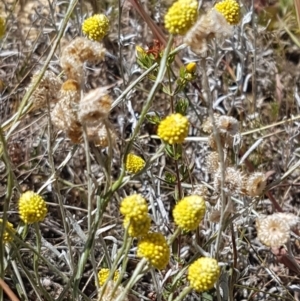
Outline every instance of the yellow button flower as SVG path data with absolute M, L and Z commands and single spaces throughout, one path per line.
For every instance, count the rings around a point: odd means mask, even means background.
M 3 232 L 3 244 L 5 244 L 12 241 L 13 239 L 13 237 L 10 232 L 16 233 L 14 232 L 16 232 L 13 226 L 10 222 L 6 221 L 5 228 Z M 3 225 L 3 219 L 0 219 L 0 232 Z M 8 228 L 11 231 L 7 231 Z
M 196 22 L 197 16 L 197 9 L 198 5 L 196 0 L 178 0 L 170 7 L 165 17 L 165 26 L 168 31 L 172 34 L 177 34 L 184 35 L 192 26 Z
M 90 39 L 96 41 L 101 41 L 107 33 L 109 28 L 109 21 L 107 17 L 103 14 L 97 14 L 88 18 L 83 22 L 82 26 L 82 30 L 85 35 Z
M 192 74 L 196 72 L 197 66 L 198 65 L 194 62 L 192 62 L 188 63 L 185 67 L 187 72 Z
M 203 218 L 205 213 L 206 207 L 204 199 L 200 196 L 196 195 L 192 195 L 184 198 L 177 203 L 173 211 L 174 220 L 177 225 L 184 230 L 189 231 L 196 229 Z
M 47 208 L 46 204 L 44 200 L 41 196 L 36 193 L 32 191 L 28 191 L 21 195 L 21 196 L 19 200 L 19 210 L 20 218 L 27 224 L 31 224 L 37 222 L 39 222 L 44 220 L 47 214 Z
M 132 237 L 140 237 L 146 235 L 149 231 L 151 223 L 151 220 L 149 216 L 144 216 L 143 220 L 137 221 L 134 220 L 127 217 L 125 217 L 123 224 L 124 228 L 126 228 L 130 222 L 130 224 L 128 230 L 128 234 Z
M 106 281 L 109 275 L 110 271 L 110 270 L 106 268 L 102 268 L 98 273 L 98 281 L 100 286 L 104 286 L 103 285 Z M 113 280 L 115 283 L 118 279 L 120 274 L 118 270 L 116 270 L 114 274 Z
M 165 268 L 169 261 L 170 257 L 170 252 L 169 247 L 165 238 L 161 233 L 148 233 L 139 241 L 137 251 L 137 256 L 141 258 L 146 258 L 150 263 L 154 267 L 160 270 Z
M 216 4 L 215 4 L 214 8 L 221 14 L 225 17 L 226 21 L 231 25 L 235 25 L 239 23 L 241 17 L 240 16 L 240 6 L 237 1 L 233 0 L 224 0 L 220 2 Z
M 183 143 L 188 133 L 189 126 L 189 122 L 187 118 L 178 113 L 176 113 L 166 117 L 165 119 L 160 122 L 157 133 L 160 138 L 164 141 L 170 144 L 179 144 Z
M 145 161 L 139 156 L 132 154 L 128 154 L 126 160 L 125 168 L 129 173 L 133 173 L 133 174 L 137 173 L 143 169 L 145 165 Z
M 148 206 L 145 199 L 139 194 L 134 194 L 123 199 L 121 203 L 120 210 L 121 213 L 127 218 L 136 222 L 143 222 L 148 215 Z
M 197 260 L 191 264 L 188 270 L 188 275 L 187 277 L 190 282 L 190 287 L 192 287 L 195 291 L 200 292 L 206 291 L 212 288 L 217 280 L 220 274 L 220 269 L 218 265 L 218 263 L 215 259 L 207 257 L 202 257 Z

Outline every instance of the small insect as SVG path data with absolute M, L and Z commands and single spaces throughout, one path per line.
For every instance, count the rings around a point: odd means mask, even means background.
M 151 47 L 150 45 L 148 50 L 146 50 L 146 52 L 148 55 L 151 54 L 153 55 L 155 60 L 157 60 L 159 57 L 160 53 L 163 49 L 163 45 L 161 44 L 159 40 L 155 39 L 154 38 Z

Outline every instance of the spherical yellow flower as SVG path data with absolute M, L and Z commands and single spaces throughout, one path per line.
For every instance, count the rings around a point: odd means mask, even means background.
M 5 35 L 6 29 L 6 23 L 4 18 L 2 17 L 0 17 L 0 38 L 1 38 Z
M 129 173 L 133 173 L 133 174 L 137 173 L 143 169 L 145 165 L 145 161 L 140 157 L 136 155 L 132 154 L 128 154 L 126 160 L 125 168 Z
M 191 287 L 198 292 L 201 292 L 206 291 L 212 288 L 217 280 L 219 276 L 220 272 L 220 267 L 219 269 L 218 263 L 215 259 L 207 257 L 202 257 L 197 260 L 191 264 L 188 270 L 188 275 L 187 277 L 190 282 L 190 287 Z
M 160 122 L 157 133 L 160 138 L 166 142 L 170 144 L 179 144 L 183 143 L 185 138 L 187 137 L 189 126 L 189 122 L 187 118 L 178 113 L 176 113 L 166 117 L 165 119 Z
M 102 268 L 98 273 L 98 281 L 100 286 L 104 286 L 103 285 L 106 281 L 109 275 L 110 271 L 110 270 L 106 268 Z M 120 274 L 118 270 L 116 270 L 114 274 L 113 280 L 115 283 L 118 279 Z
M 196 72 L 197 66 L 198 65 L 194 62 L 192 62 L 188 63 L 185 67 L 187 72 L 192 74 Z
M 240 6 L 237 1 L 233 0 L 224 0 L 220 2 L 216 4 L 215 4 L 214 8 L 225 17 L 226 21 L 231 25 L 235 25 L 239 23 L 241 17 L 240 16 Z
M 19 200 L 19 210 L 20 218 L 27 224 L 31 224 L 37 222 L 43 221 L 45 219 L 47 212 L 47 208 L 46 204 L 44 200 L 41 196 L 36 193 L 32 191 L 28 191 L 21 195 L 21 196 Z
M 170 256 L 170 252 L 169 247 L 165 238 L 161 233 L 148 233 L 139 241 L 137 251 L 137 256 L 141 258 L 145 258 L 149 261 L 151 265 L 160 270 L 165 268 L 169 261 Z
M 192 26 L 196 22 L 197 16 L 197 9 L 198 5 L 196 0 L 178 0 L 170 7 L 165 17 L 165 26 L 168 31 L 172 34 L 177 34 L 184 35 Z
M 140 222 L 144 222 L 146 217 L 148 217 L 148 207 L 145 199 L 139 194 L 134 194 L 123 199 L 121 203 L 120 210 L 120 211 L 125 217 L 131 221 Z
M 132 237 L 140 237 L 146 235 L 149 231 L 151 223 L 151 220 L 149 216 L 144 216 L 144 219 L 140 221 L 134 221 L 134 220 L 129 218 L 126 216 L 123 223 L 125 229 L 127 227 L 130 222 L 130 224 L 128 230 L 128 234 Z
M 206 207 L 204 199 L 200 196 L 196 195 L 192 195 L 184 198 L 177 203 L 173 211 L 174 220 L 177 225 L 184 230 L 189 231 L 196 229 L 203 218 L 205 213 Z
M 83 22 L 82 26 L 82 30 L 85 35 L 90 39 L 96 41 L 101 41 L 105 35 L 106 35 L 109 28 L 109 21 L 107 17 L 103 14 L 97 14 L 88 18 Z
M 13 240 L 13 237 L 10 232 L 16 233 L 14 232 L 16 232 L 13 226 L 10 222 L 6 221 L 5 228 L 3 232 L 3 244 L 7 243 Z M 0 219 L 0 232 L 3 225 L 3 219 Z M 11 230 L 9 231 L 5 230 L 7 229 Z

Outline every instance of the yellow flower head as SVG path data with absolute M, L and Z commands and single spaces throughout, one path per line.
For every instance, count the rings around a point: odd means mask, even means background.
M 143 220 L 139 221 L 136 221 L 127 217 L 125 217 L 123 224 L 125 229 L 128 225 L 130 223 L 128 230 L 128 234 L 132 237 L 140 237 L 146 235 L 149 231 L 151 223 L 151 220 L 149 216 L 144 216 Z
M 4 18 L 2 17 L 0 17 L 0 38 L 1 38 L 5 35 L 6 29 L 6 23 Z
M 127 158 L 126 159 L 125 169 L 130 173 L 134 173 L 133 174 L 137 173 L 141 170 L 142 170 L 145 165 L 145 161 L 139 156 L 132 154 L 128 154 Z
M 215 259 L 207 257 L 202 257 L 197 260 L 191 264 L 188 270 L 188 275 L 187 277 L 190 282 L 190 287 L 192 287 L 195 291 L 200 292 L 206 291 L 212 288 L 217 280 L 219 276 L 220 272 L 220 267 L 219 269 L 218 263 Z
M 161 233 L 148 233 L 139 241 L 137 251 L 137 256 L 141 258 L 145 258 L 149 261 L 151 265 L 160 270 L 165 268 L 169 261 L 170 256 L 170 252 L 169 247 L 165 238 Z
M 20 218 L 27 224 L 31 224 L 37 222 L 43 221 L 45 219 L 47 212 L 47 208 L 46 204 L 44 200 L 41 196 L 36 193 L 32 191 L 28 191 L 21 195 L 21 196 L 19 200 L 19 210 Z
M 170 144 L 179 144 L 183 143 L 188 133 L 189 126 L 189 122 L 187 118 L 178 113 L 177 113 L 170 115 L 160 122 L 157 133 L 160 138 L 166 142 Z
M 134 194 L 123 199 L 120 207 L 120 211 L 125 217 L 131 221 L 138 222 L 144 222 L 146 218 L 147 216 L 148 218 L 148 207 L 145 199 L 139 194 Z
M 237 1 L 233 0 L 224 0 L 214 5 L 214 7 L 216 11 L 217 11 L 224 16 L 227 22 L 231 25 L 235 25 L 239 23 L 241 17 L 240 16 L 240 6 Z
M 109 275 L 110 271 L 110 270 L 106 268 L 102 268 L 102 270 L 101 268 L 98 274 L 98 278 L 99 284 L 101 286 L 103 286 L 103 285 L 106 281 Z M 120 275 L 118 270 L 116 270 L 114 274 L 113 281 L 116 282 L 118 280 L 119 276 Z
M 196 195 L 192 195 L 184 198 L 177 203 L 173 211 L 173 214 L 175 222 L 179 227 L 187 231 L 190 231 L 196 229 L 203 218 L 205 213 L 206 207 L 204 199 L 200 196 Z
M 90 39 L 96 41 L 101 41 L 106 34 L 107 34 L 109 27 L 109 21 L 107 17 L 103 14 L 97 14 L 88 18 L 83 22 L 82 26 L 82 30 L 85 35 Z
M 192 74 L 196 72 L 197 66 L 198 65 L 194 62 L 192 62 L 188 63 L 185 67 L 187 72 Z
M 177 34 L 184 35 L 191 27 L 196 21 L 197 17 L 197 7 L 198 5 L 196 0 L 178 0 L 170 7 L 165 17 L 165 26 L 168 31 L 172 34 Z
M 14 234 L 16 232 L 14 228 L 13 229 L 13 225 L 10 222 L 6 221 L 5 228 L 3 232 L 3 244 L 7 243 L 13 240 L 13 237 L 10 232 L 13 232 Z M 3 225 L 3 219 L 0 219 L 0 232 Z M 11 231 L 9 232 L 10 231 L 5 230 L 8 229 Z

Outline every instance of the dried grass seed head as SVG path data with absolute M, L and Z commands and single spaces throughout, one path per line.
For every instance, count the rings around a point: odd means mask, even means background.
M 221 36 L 224 37 L 232 35 L 233 30 L 226 20 L 225 17 L 214 9 L 211 9 L 207 14 L 203 14 L 198 20 L 194 26 L 189 30 L 184 38 L 184 42 L 188 45 L 195 54 L 201 55 L 205 53 L 208 49 L 208 44 L 210 40 L 217 36 Z
M 176 0 L 173 4 L 169 9 L 164 18 L 165 22 L 165 28 L 172 34 L 178 34 L 182 35 L 186 33 L 189 29 L 195 22 L 197 18 L 198 13 L 197 11 L 198 5 L 197 1 L 193 0 Z
M 49 103 L 56 103 L 58 100 L 58 96 L 59 98 L 58 92 L 62 86 L 62 82 L 60 78 L 55 75 L 52 71 L 47 70 L 44 74 L 38 85 L 33 92 L 31 96 L 29 101 L 32 101 L 33 105 L 35 109 L 48 107 L 47 106 L 49 100 Z M 27 89 L 28 90 L 36 84 L 40 71 L 38 71 L 32 76 L 31 81 Z
M 89 92 L 80 100 L 78 110 L 78 117 L 79 121 L 83 124 L 92 125 L 100 122 L 100 120 L 106 119 L 110 111 L 111 106 L 112 102 L 112 99 L 108 92 L 107 88 L 102 88 L 100 87 Z
M 278 216 L 273 214 L 268 216 L 261 216 L 257 218 L 256 222 L 257 236 L 260 241 L 265 245 L 269 247 L 280 247 L 288 241 L 290 237 L 290 228 L 288 224 L 284 219 L 279 219 Z
M 264 173 L 258 172 L 254 172 L 256 173 L 251 174 L 245 182 L 246 184 L 245 189 L 245 193 L 249 196 L 253 197 L 261 195 L 266 186 L 266 178 Z

